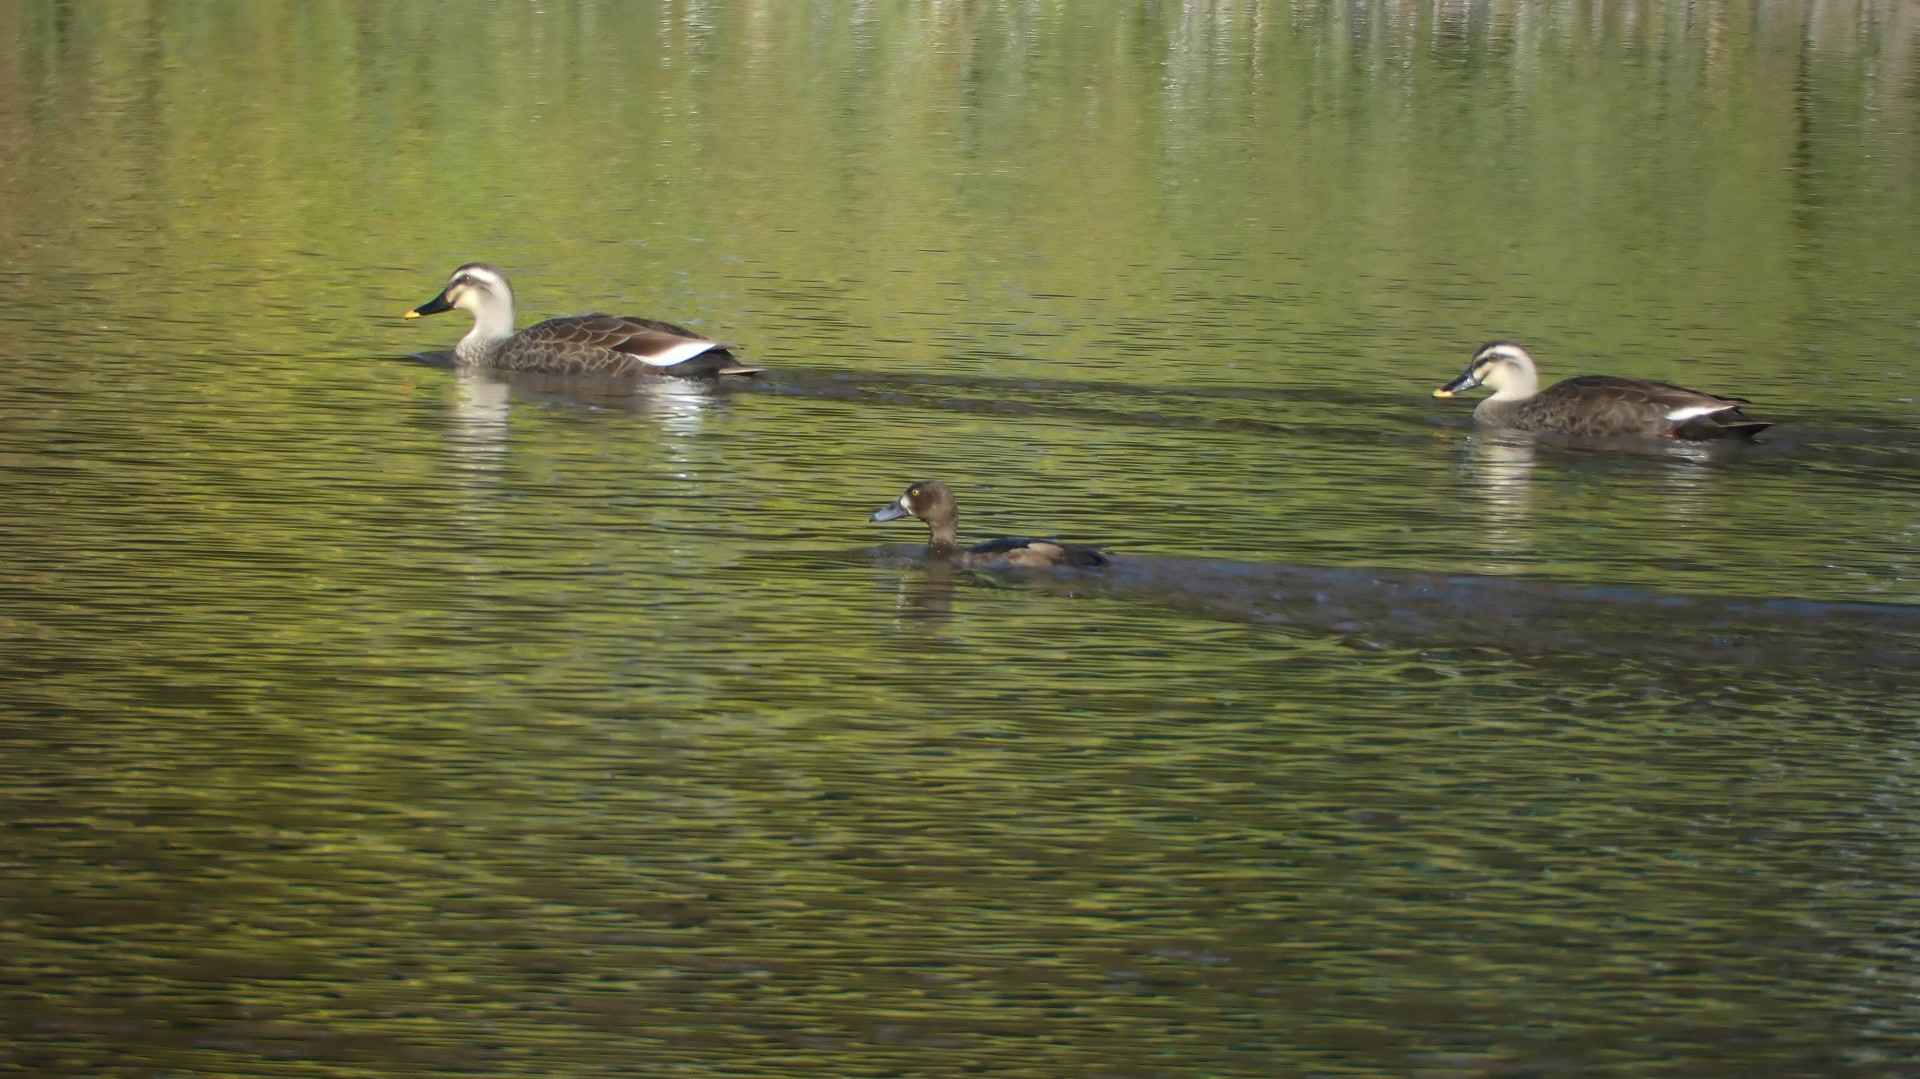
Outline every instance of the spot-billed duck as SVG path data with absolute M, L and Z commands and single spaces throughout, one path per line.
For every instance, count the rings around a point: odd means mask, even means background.
M 736 361 L 731 346 L 702 337 L 686 328 L 655 320 L 595 313 L 547 320 L 515 334 L 513 290 L 501 269 L 485 263 L 469 263 L 455 270 L 441 294 L 405 314 L 408 319 L 461 308 L 473 316 L 474 326 L 453 350 L 457 363 L 463 366 L 570 374 L 622 375 L 640 373 L 698 377 L 748 375 L 763 369 Z
M 1473 418 L 1478 425 L 1522 431 L 1555 432 L 1580 436 L 1635 436 L 1697 441 L 1728 438 L 1750 439 L 1773 424 L 1748 418 L 1739 411 L 1745 400 L 1721 397 L 1657 381 L 1598 375 L 1571 377 L 1541 392 L 1537 367 L 1524 347 L 1509 341 L 1493 341 L 1479 348 L 1463 375 L 1433 392 L 1435 397 L 1450 397 L 1483 384 L 1495 391 L 1475 408 Z

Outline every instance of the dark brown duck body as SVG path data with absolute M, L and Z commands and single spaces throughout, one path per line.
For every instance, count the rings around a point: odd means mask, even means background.
M 1444 398 L 1484 384 L 1496 391 L 1474 409 L 1474 421 L 1481 426 L 1528 432 L 1556 432 L 1575 436 L 1655 438 L 1700 441 L 1729 438 L 1750 440 L 1773 424 L 1752 419 L 1740 412 L 1747 400 L 1714 395 L 1663 382 L 1602 375 L 1577 376 L 1539 391 L 1537 369 L 1528 351 L 1513 342 L 1495 341 L 1479 348 L 1465 373 L 1433 393 Z
M 469 263 L 456 270 L 438 296 L 405 314 L 410 318 L 458 309 L 471 313 L 475 325 L 453 350 L 459 365 L 514 371 L 611 376 L 651 374 L 685 377 L 738 376 L 763 370 L 741 362 L 733 354 L 734 346 L 714 341 L 676 324 L 638 317 L 595 314 L 550 319 L 515 334 L 513 291 L 502 270 L 487 263 Z
M 947 559 L 964 568 L 984 568 L 1000 566 L 1046 567 L 1055 566 L 1098 567 L 1108 565 L 1110 560 L 1100 551 L 1086 547 L 1061 543 L 1055 540 L 1005 536 L 961 548 L 956 541 L 958 516 L 957 505 L 949 487 L 938 480 L 914 482 L 899 498 L 875 511 L 869 520 L 882 523 L 911 515 L 928 523 L 930 531 L 928 555 Z
M 499 369 L 556 373 L 621 375 L 641 373 L 699 377 L 751 374 L 763 369 L 738 362 L 730 346 L 716 342 L 690 359 L 660 367 L 645 357 L 661 355 L 674 348 L 706 340 L 689 329 L 657 320 L 597 313 L 546 320 L 511 336 L 492 355 L 488 364 Z

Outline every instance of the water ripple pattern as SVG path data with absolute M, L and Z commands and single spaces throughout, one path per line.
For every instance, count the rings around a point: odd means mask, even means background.
M 1920 117 L 1913 4 L 1186 4 L 617 2 L 527 5 L 25 0 L 0 6 L 0 951 L 0 1075 L 42 1077 L 1077 1077 L 1920 1076 L 1914 732 L 1920 713 L 1920 358 Z M 769 375 L 748 385 L 598 383 L 450 369 L 460 316 L 400 321 L 457 264 L 478 257 L 513 273 L 522 322 L 600 309 L 670 319 L 743 346 Z M 1527 341 L 1551 379 L 1598 370 L 1746 396 L 1777 428 L 1755 447 L 1606 447 L 1488 435 L 1431 392 L 1495 335 Z M 924 477 L 954 486 L 964 538 L 1046 534 L 1111 552 L 1107 571 L 961 572 L 925 558 L 918 523 L 870 524 L 869 512 Z

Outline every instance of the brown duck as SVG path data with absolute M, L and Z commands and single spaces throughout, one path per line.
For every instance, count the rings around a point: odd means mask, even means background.
M 1632 436 L 1699 441 L 1729 438 L 1750 440 L 1773 424 L 1746 417 L 1740 410 L 1748 401 L 1721 397 L 1662 382 L 1602 375 L 1577 376 L 1540 391 L 1538 370 L 1528 351 L 1512 341 L 1493 341 L 1479 348 L 1463 375 L 1433 392 L 1435 397 L 1450 397 L 1483 384 L 1495 391 L 1475 408 L 1473 416 L 1478 425 L 1522 431 L 1553 432 L 1583 436 Z
M 640 373 L 698 377 L 749 375 L 764 369 L 736 361 L 731 346 L 705 338 L 681 326 L 645 318 L 592 314 L 551 319 L 514 333 L 514 293 L 503 271 L 487 263 L 469 263 L 456 269 L 439 295 L 404 314 L 409 319 L 460 308 L 473 316 L 474 326 L 453 350 L 458 365 L 568 374 L 622 375 Z
M 1093 567 L 1109 565 L 1109 559 L 1101 551 L 1045 539 L 1006 537 L 988 540 L 963 549 L 956 544 L 958 509 L 952 492 L 947 485 L 934 479 L 913 483 L 899 498 L 875 511 L 869 520 L 882 523 L 911 515 L 926 522 L 930 527 L 929 556 L 945 558 L 960 566 L 970 568 L 1001 566 L 1062 566 Z

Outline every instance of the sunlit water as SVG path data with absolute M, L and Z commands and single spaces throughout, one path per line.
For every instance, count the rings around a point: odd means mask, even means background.
M 1920 13 L 1910 4 L 1141 5 L 985 3 L 169 4 L 21 2 L 0 11 L 0 1073 L 36 1076 L 1920 1076 L 1915 730 L 1920 713 L 1920 306 Z M 473 257 L 514 274 L 523 320 L 607 308 L 689 322 L 774 368 L 745 387 L 504 382 L 413 360 L 464 333 L 457 319 L 398 320 Z M 1491 336 L 1526 340 L 1552 379 L 1599 369 L 1741 395 L 1780 426 L 1762 446 L 1714 450 L 1525 443 L 1474 434 L 1463 402 L 1428 398 Z M 963 536 L 1053 534 L 1107 548 L 1111 571 L 1030 577 L 925 566 L 918 525 L 866 523 L 910 481 L 938 475 L 960 492 Z

